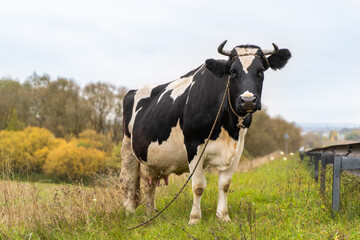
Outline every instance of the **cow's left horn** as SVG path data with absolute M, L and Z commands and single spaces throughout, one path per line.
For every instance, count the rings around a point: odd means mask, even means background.
M 219 45 L 218 50 L 219 53 L 226 56 L 230 56 L 231 55 L 231 51 L 227 50 L 224 50 L 223 48 L 227 41 L 226 39 L 225 41 L 224 41 Z
M 274 48 L 273 50 L 269 49 L 262 50 L 264 55 L 267 55 L 276 54 L 279 50 L 278 46 L 276 44 L 272 43 L 272 44 Z

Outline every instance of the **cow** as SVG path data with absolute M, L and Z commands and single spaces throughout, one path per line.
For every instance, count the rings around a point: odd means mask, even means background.
M 253 113 L 261 108 L 261 97 L 265 71 L 270 68 L 276 70 L 283 68 L 291 57 L 289 49 L 280 49 L 274 44 L 272 50 L 263 50 L 259 47 L 254 45 L 239 45 L 230 50 L 224 49 L 226 39 L 218 48 L 219 53 L 228 57 L 227 60 L 207 59 L 204 64 L 176 80 L 160 85 L 146 85 L 136 90 L 130 90 L 124 98 L 123 109 L 123 119 L 122 164 L 120 176 L 121 188 L 124 194 L 123 204 L 127 212 L 134 212 L 140 201 L 140 178 L 145 181 L 145 203 L 149 213 L 155 209 L 155 189 L 162 178 L 167 186 L 169 174 L 174 173 L 179 175 L 185 172 L 194 172 L 192 177 L 193 204 L 190 216 L 189 226 L 198 223 L 201 217 L 201 210 L 200 206 L 201 198 L 206 186 L 204 168 L 209 165 L 219 169 L 218 188 L 218 202 L 216 214 L 221 220 L 226 222 L 230 221 L 227 203 L 227 195 L 233 174 L 238 164 L 244 148 L 244 138 L 251 123 Z M 199 159 L 223 99 L 224 93 L 228 95 L 224 101 L 213 132 L 210 138 L 203 157 Z M 199 165 L 194 171 L 195 165 L 199 161 Z

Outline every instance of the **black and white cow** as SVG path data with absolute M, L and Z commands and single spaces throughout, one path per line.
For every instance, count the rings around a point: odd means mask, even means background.
M 124 99 L 123 122 L 124 137 L 122 144 L 122 165 L 120 179 L 124 193 L 124 206 L 128 211 L 133 212 L 139 203 L 139 185 L 140 177 L 148 183 L 145 189 L 146 203 L 150 211 L 155 209 L 155 194 L 156 182 L 163 178 L 167 185 L 170 173 L 181 174 L 188 171 L 192 172 L 207 139 L 221 103 L 228 79 L 230 79 L 229 95 L 222 108 L 220 116 L 203 157 L 192 178 L 192 187 L 194 196 L 189 225 L 197 223 L 201 219 L 200 201 L 206 186 L 206 180 L 204 174 L 204 168 L 208 165 L 216 167 L 219 171 L 218 187 L 219 193 L 217 210 L 216 214 L 222 221 L 230 221 L 227 204 L 227 194 L 233 174 L 239 162 L 244 146 L 244 137 L 251 123 L 252 113 L 261 109 L 261 96 L 264 77 L 264 72 L 269 68 L 276 70 L 285 66 L 291 55 L 288 49 L 278 49 L 274 43 L 274 50 L 263 50 L 253 45 L 243 45 L 235 47 L 231 51 L 223 49 L 226 40 L 218 48 L 219 53 L 230 57 L 226 60 L 207 59 L 204 64 L 178 79 L 162 85 L 147 85 L 137 90 L 130 90 Z M 239 128 L 237 115 L 245 116 L 243 126 Z

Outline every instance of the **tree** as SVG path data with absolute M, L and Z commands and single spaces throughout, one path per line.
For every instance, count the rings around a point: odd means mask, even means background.
M 307 149 L 308 148 L 315 148 L 322 147 L 322 139 L 320 135 L 315 133 L 309 132 L 302 138 L 304 139 L 304 143 Z
M 345 135 L 345 139 L 348 140 L 356 141 L 360 141 L 360 130 L 354 130 L 350 132 Z
M 9 123 L 10 120 L 14 110 L 20 108 L 22 87 L 20 83 L 17 81 L 13 80 L 9 78 L 4 78 L 0 80 L 0 130 L 6 128 Z
M 330 132 L 329 135 L 329 140 L 333 142 L 338 140 L 339 136 L 338 138 L 338 132 L 335 130 L 334 130 Z
M 25 110 L 26 116 L 24 120 L 28 125 L 42 127 L 44 126 L 45 119 L 43 114 L 44 110 L 44 104 L 46 103 L 48 95 L 47 92 L 50 81 L 50 76 L 47 74 L 43 74 L 42 76 L 38 75 L 34 72 L 32 76 L 31 76 L 24 82 L 23 86 L 24 90 L 23 99 L 23 103 Z
M 113 113 L 113 117 L 111 126 L 110 131 L 112 139 L 114 142 L 118 142 L 122 140 L 122 133 L 123 113 L 123 100 L 127 92 L 127 89 L 123 87 L 118 87 L 115 95 Z
M 19 120 L 17 114 L 16 109 L 14 109 L 13 108 L 12 113 L 5 129 L 5 130 L 9 130 L 16 131 L 23 130 L 24 128 L 24 123 Z
M 277 144 L 274 140 L 274 137 L 276 134 L 273 127 L 270 116 L 269 116 L 264 109 L 263 111 L 257 112 L 253 114 L 253 118 L 252 123 L 249 129 L 245 139 L 245 150 L 249 153 L 251 157 L 256 157 L 268 154 L 277 150 L 278 150 Z
M 275 138 L 278 148 L 284 151 L 285 149 L 285 142 L 284 135 L 287 134 L 289 135 L 288 144 L 288 152 L 294 152 L 298 150 L 301 146 L 303 142 L 303 140 L 301 134 L 301 129 L 297 127 L 296 127 L 295 123 L 290 123 L 288 122 L 284 119 L 279 116 L 277 117 L 272 119 L 273 124 L 275 132 L 276 132 Z
M 84 96 L 88 103 L 90 110 L 90 120 L 92 128 L 98 133 L 102 133 L 102 134 L 106 135 L 109 130 L 109 125 L 111 122 L 110 120 L 114 118 L 114 114 L 113 109 L 114 111 L 115 96 L 114 92 L 115 90 L 115 86 L 110 84 L 98 82 L 99 83 L 91 83 L 85 86 L 84 92 Z
M 127 91 L 123 86 L 117 88 L 113 85 L 104 83 L 90 83 L 82 90 L 73 80 L 61 77 L 53 81 L 48 74 L 39 75 L 35 72 L 22 84 L 10 78 L 6 78 L 0 79 L 0 129 L 6 129 L 11 119 L 12 128 L 21 128 L 20 125 L 14 126 L 21 123 L 25 126 L 34 126 L 47 128 L 54 133 L 56 137 L 64 137 L 70 135 L 78 137 L 80 132 L 86 129 L 93 129 L 98 133 L 106 135 L 110 137 L 112 141 L 120 141 L 122 137 L 122 109 L 123 99 Z
M 42 104 L 41 116 L 44 120 L 44 126 L 55 134 L 56 137 L 63 137 L 69 134 L 73 134 L 76 136 L 84 129 L 85 129 L 89 111 L 83 99 L 79 96 L 80 88 L 73 80 L 71 80 L 64 78 L 58 78 L 57 80 L 49 83 L 45 95 L 45 100 Z
M 250 127 L 246 136 L 245 145 L 245 152 L 249 154 L 252 157 L 256 157 L 268 154 L 278 150 L 285 150 L 285 143 L 284 136 L 286 132 L 290 136 L 288 144 L 288 152 L 294 152 L 298 150 L 302 144 L 301 132 L 300 128 L 296 127 L 295 123 L 289 123 L 285 120 L 280 117 L 272 118 L 267 114 L 266 110 L 262 110 L 253 114 L 253 118 L 252 123 Z

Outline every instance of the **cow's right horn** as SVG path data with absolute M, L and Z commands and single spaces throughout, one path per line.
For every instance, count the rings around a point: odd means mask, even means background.
M 226 39 L 225 41 L 224 41 L 219 45 L 218 50 L 219 53 L 226 56 L 230 56 L 231 55 L 231 51 L 227 50 L 224 50 L 223 48 L 227 41 Z
M 274 48 L 275 49 L 268 49 L 262 50 L 264 55 L 267 55 L 276 54 L 279 50 L 278 46 L 276 44 L 272 43 L 272 44 Z

